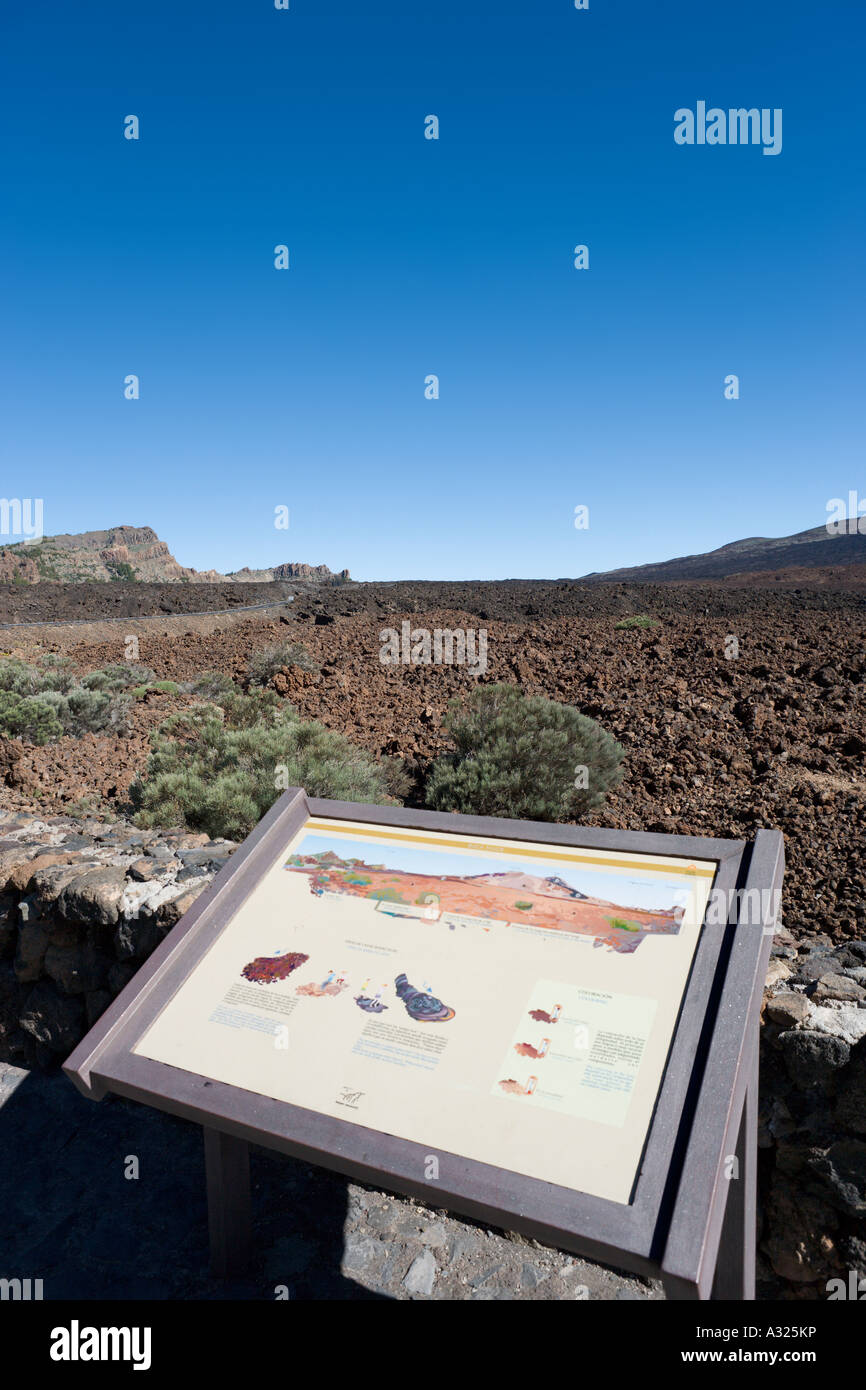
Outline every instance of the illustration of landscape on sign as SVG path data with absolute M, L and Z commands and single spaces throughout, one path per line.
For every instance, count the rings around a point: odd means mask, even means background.
M 333 894 L 375 902 L 377 910 L 390 916 L 443 924 L 452 930 L 462 925 L 513 924 L 592 937 L 594 946 L 623 954 L 633 954 L 648 936 L 678 935 L 691 890 L 680 882 L 665 879 L 650 883 L 631 877 L 628 870 L 589 870 L 578 864 L 566 866 L 530 856 L 524 860 L 486 855 L 460 855 L 406 844 L 384 845 L 371 841 L 309 833 L 285 863 L 286 870 L 306 877 L 311 895 Z

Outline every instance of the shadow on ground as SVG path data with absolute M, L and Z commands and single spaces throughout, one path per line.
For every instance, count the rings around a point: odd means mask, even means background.
M 209 1276 L 203 1142 L 199 1126 L 113 1097 L 96 1104 L 79 1095 L 62 1074 L 25 1073 L 0 1066 L 0 1186 L 0 1277 L 42 1279 L 44 1299 L 274 1299 L 283 1285 L 291 1299 L 384 1299 L 341 1272 L 349 1194 L 347 1181 L 282 1156 L 255 1149 L 251 1157 L 255 1252 L 248 1277 L 221 1281 Z M 130 1156 L 138 1159 L 138 1179 L 126 1178 Z

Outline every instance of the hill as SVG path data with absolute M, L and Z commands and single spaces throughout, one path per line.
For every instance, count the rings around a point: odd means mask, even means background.
M 755 582 L 764 582 L 768 573 L 784 570 L 807 571 L 866 564 L 866 518 L 861 518 L 863 531 L 843 531 L 839 534 L 830 534 L 825 525 L 782 538 L 752 537 L 728 544 L 708 553 L 696 554 L 656 563 L 592 573 L 583 577 L 588 582 L 610 582 L 633 581 L 644 582 L 683 581 L 690 582 L 725 579 L 734 576 L 742 583 L 748 576 L 755 576 Z
M 258 583 L 293 579 L 319 583 L 341 583 L 349 580 L 348 569 L 335 576 L 328 567 L 291 562 L 256 570 L 244 569 L 233 574 L 225 575 L 213 569 L 201 571 L 181 565 L 152 528 L 123 525 L 105 530 L 47 536 L 31 543 L 22 542 L 0 547 L 0 583 L 33 584 L 41 582 L 81 583 L 118 581 L 152 583 Z

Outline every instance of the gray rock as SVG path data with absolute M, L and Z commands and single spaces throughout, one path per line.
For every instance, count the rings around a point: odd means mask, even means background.
M 435 1259 L 430 1249 L 426 1249 L 417 1256 L 412 1263 L 402 1282 L 409 1293 L 419 1295 L 428 1296 L 432 1294 L 437 1272 L 437 1267 Z
M 21 1028 L 54 1053 L 69 1053 L 84 1034 L 85 1011 L 83 1002 L 79 997 L 59 995 L 55 987 L 47 981 L 40 981 L 27 997 L 20 1019 Z
M 44 973 L 51 978 L 64 994 L 82 994 L 99 989 L 104 985 L 110 962 L 90 945 L 59 946 L 52 943 L 44 955 Z
M 121 921 L 118 926 L 114 935 L 115 952 L 119 960 L 133 959 L 144 960 L 149 956 L 163 938 L 164 932 L 153 918 L 136 918 Z
M 819 1004 L 832 999 L 853 1002 L 866 998 L 866 991 L 854 980 L 845 975 L 839 974 L 827 974 L 820 977 L 813 987 L 810 996 L 814 1002 Z
M 58 907 L 61 915 L 85 922 L 93 922 L 109 925 L 118 921 L 125 883 L 125 874 L 122 868 L 115 866 L 104 866 L 80 874 L 64 886 L 59 896 Z
M 19 982 L 34 982 L 42 976 L 44 969 L 44 959 L 50 941 L 51 923 L 40 920 L 28 922 L 19 928 L 15 961 L 15 973 Z
M 31 885 L 33 895 L 43 912 L 51 911 L 66 886 L 82 874 L 82 864 L 52 866 L 41 869 L 35 873 Z
M 152 879 L 157 869 L 155 860 L 143 857 L 136 860 L 129 866 L 128 873 L 131 878 L 137 881 L 148 881 Z
M 840 1004 L 834 1005 L 814 1006 L 809 1021 L 810 1029 L 839 1038 L 850 1045 L 854 1045 L 866 1035 L 866 1009 L 859 1008 L 856 1004 Z
M 822 1155 L 812 1160 L 810 1166 L 819 1176 L 828 1192 L 828 1198 L 836 1208 L 855 1218 L 863 1218 L 866 1214 L 866 1143 L 854 1139 L 837 1141 Z
M 806 1087 L 825 1081 L 837 1070 L 848 1062 L 850 1055 L 850 1046 L 841 1038 L 827 1033 L 808 1030 L 791 1030 L 780 1033 L 778 1041 L 789 1075 L 794 1082 Z
M 803 994 L 790 991 L 784 991 L 770 998 L 766 1007 L 767 1016 L 775 1023 L 791 1028 L 806 1021 L 810 1015 L 811 1007 L 808 998 Z

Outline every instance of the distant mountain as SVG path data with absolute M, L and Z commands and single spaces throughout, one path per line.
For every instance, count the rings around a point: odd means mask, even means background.
M 585 899 L 586 895 L 573 888 L 561 878 L 553 875 L 545 877 L 530 874 L 520 871 L 505 872 L 472 875 L 468 882 L 479 883 L 549 896 Z
M 54 581 L 67 583 L 124 581 L 209 583 L 214 582 L 257 582 L 289 579 L 321 583 L 341 583 L 350 580 L 348 569 L 335 576 L 327 566 L 311 566 L 301 563 L 287 563 L 260 570 L 245 569 L 233 574 L 225 575 L 215 570 L 198 571 L 180 564 L 151 527 L 118 526 L 110 529 L 43 537 L 31 543 L 21 542 L 0 547 L 0 582 L 31 583 Z
M 731 543 L 713 551 L 645 565 L 592 573 L 583 577 L 585 581 L 600 582 L 635 581 L 639 582 L 712 580 L 744 575 L 755 575 L 757 583 L 760 575 L 785 569 L 808 570 L 866 563 L 866 518 L 864 518 L 864 534 L 843 530 L 837 535 L 829 535 L 825 525 L 783 538 L 754 537 Z

